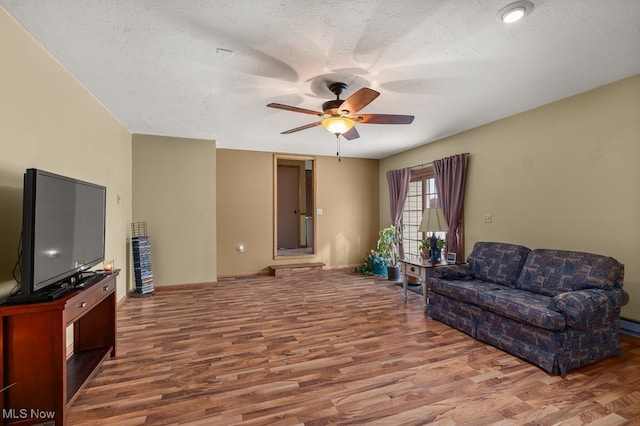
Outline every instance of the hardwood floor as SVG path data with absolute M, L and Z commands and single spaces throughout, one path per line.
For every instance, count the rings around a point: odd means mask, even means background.
M 549 375 L 536 367 L 424 316 L 421 296 L 410 292 L 408 304 L 402 303 L 402 289 L 387 281 L 343 271 L 324 271 L 277 278 L 264 276 L 222 281 L 211 285 L 158 291 L 154 297 L 128 299 L 118 311 L 118 357 L 106 361 L 72 406 L 67 425 L 223 425 L 234 424 L 313 425 L 336 424 L 411 425 L 425 424 L 574 425 L 640 424 L 640 340 L 622 335 L 624 354 L 569 373 L 565 379 Z

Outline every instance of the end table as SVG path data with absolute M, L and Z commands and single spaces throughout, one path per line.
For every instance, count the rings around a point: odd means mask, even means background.
M 428 278 L 432 276 L 433 270 L 435 267 L 448 265 L 446 261 L 438 263 L 429 263 L 426 259 L 418 258 L 406 258 L 400 260 L 403 278 L 403 294 L 405 304 L 408 298 L 408 278 L 412 277 L 416 278 L 420 281 L 422 288 L 424 308 L 426 312 L 428 309 Z

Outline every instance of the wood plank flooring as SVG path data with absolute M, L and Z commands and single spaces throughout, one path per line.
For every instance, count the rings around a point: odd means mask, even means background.
M 343 271 L 319 271 L 279 278 L 264 276 L 222 281 L 211 285 L 168 290 L 158 289 L 154 297 L 128 299 L 118 310 L 118 357 L 106 361 L 72 406 L 67 425 L 301 425 L 352 424 L 392 425 L 470 425 L 487 424 L 510 425 L 601 425 L 640 424 L 640 340 L 622 335 L 624 354 L 569 373 L 565 379 L 549 375 L 536 367 L 424 316 L 421 296 L 410 292 L 408 304 L 402 303 L 402 289 L 387 281 Z

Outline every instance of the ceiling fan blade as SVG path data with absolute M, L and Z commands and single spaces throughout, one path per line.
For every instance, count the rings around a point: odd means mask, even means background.
M 366 106 L 370 103 L 380 95 L 380 93 L 374 90 L 365 87 L 360 89 L 348 98 L 340 105 L 339 110 L 342 111 L 346 110 L 350 114 L 354 114 Z
M 311 110 L 282 104 L 278 103 L 271 103 L 267 104 L 267 106 L 268 107 L 289 111 L 303 113 L 317 116 L 321 116 L 325 115 L 321 112 Z
M 303 130 L 315 127 L 319 125 L 321 125 L 321 120 L 317 122 L 311 123 L 306 125 L 295 128 L 285 131 L 281 132 L 281 134 L 289 134 Z
M 410 124 L 414 121 L 414 116 L 408 115 L 384 114 L 359 114 L 352 118 L 358 123 L 379 124 Z
M 343 134 L 342 135 L 345 139 L 350 140 L 351 140 L 359 138 L 359 134 L 354 126 L 350 130 Z

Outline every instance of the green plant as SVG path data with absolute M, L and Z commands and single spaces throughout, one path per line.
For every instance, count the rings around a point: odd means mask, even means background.
M 397 245 L 400 240 L 400 234 L 398 230 L 394 225 L 380 230 L 379 237 L 377 244 L 377 250 L 381 255 L 387 259 L 390 266 L 397 266 L 399 262 L 399 258 Z
M 430 237 L 428 237 L 420 241 L 420 245 L 419 248 L 422 250 L 429 250 L 431 244 Z M 437 241 L 437 248 L 441 250 L 445 247 L 446 241 L 442 238 L 438 238 Z
M 356 272 L 366 275 L 375 275 L 374 268 L 374 263 L 381 267 L 384 267 L 388 265 L 388 260 L 379 252 L 375 250 L 371 250 L 369 254 L 365 257 L 363 265 L 355 268 Z

